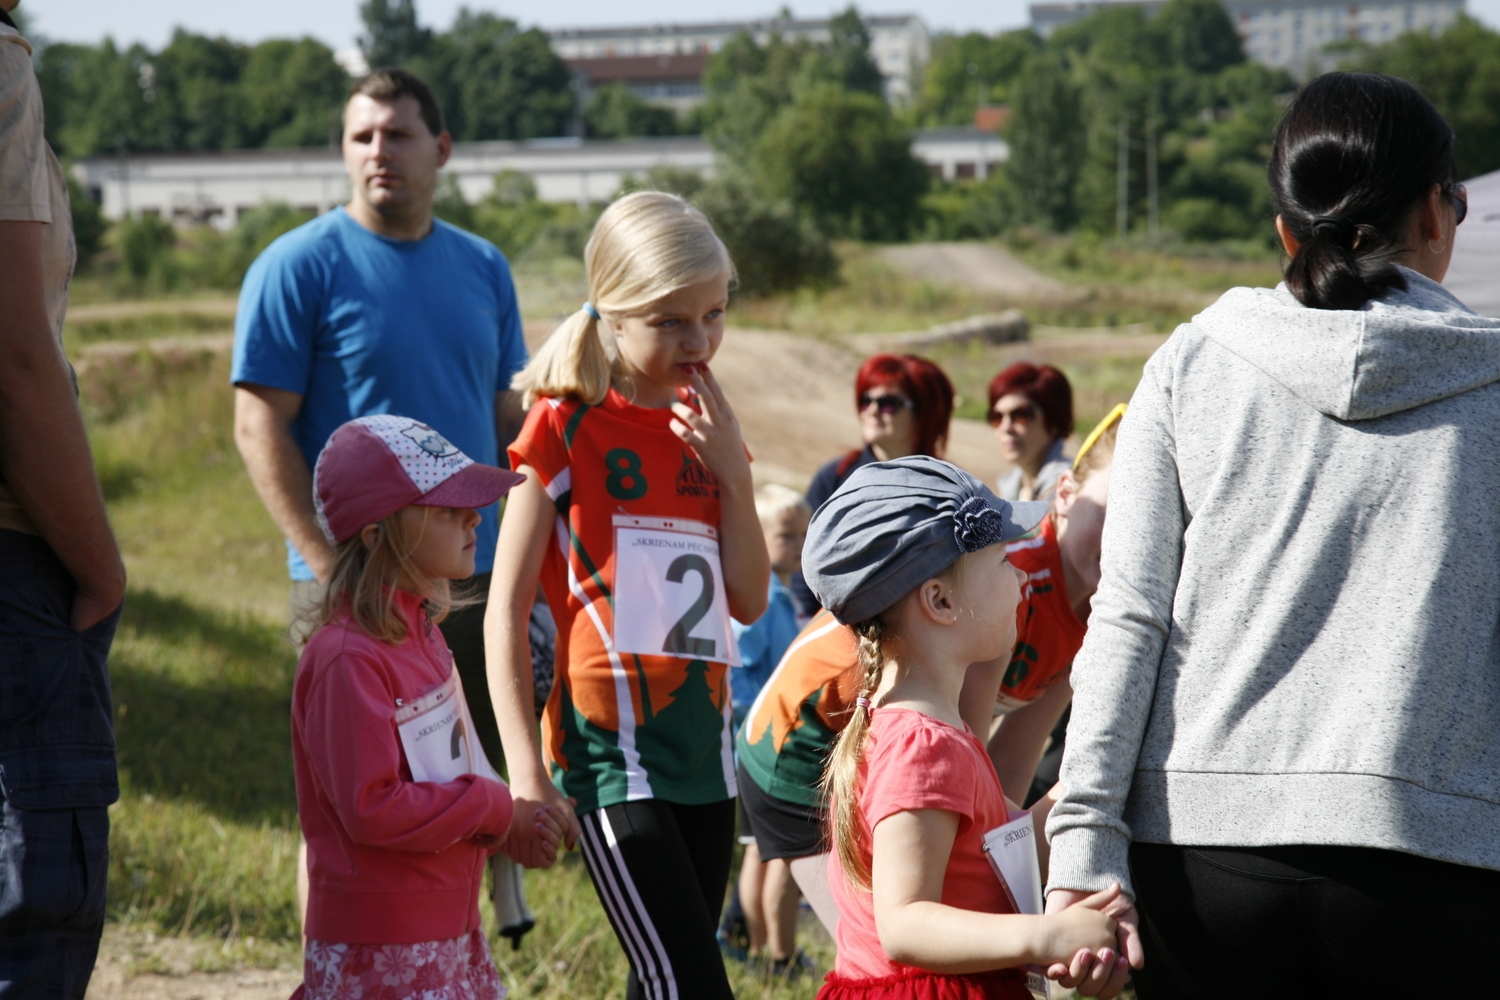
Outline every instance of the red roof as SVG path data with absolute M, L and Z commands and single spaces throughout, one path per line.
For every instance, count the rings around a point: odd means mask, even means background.
M 565 60 L 571 70 L 583 76 L 592 84 L 606 84 L 614 82 L 634 83 L 701 80 L 708 57 L 706 53 L 617 57 L 579 58 Z

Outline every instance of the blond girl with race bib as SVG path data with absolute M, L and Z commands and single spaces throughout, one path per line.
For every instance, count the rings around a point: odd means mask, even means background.
M 313 481 L 317 520 L 337 553 L 314 635 L 304 647 L 293 687 L 292 732 L 299 815 L 309 855 L 304 980 L 294 1000 L 407 1000 L 498 1000 L 504 993 L 483 934 L 477 902 L 487 859 L 512 831 L 513 799 L 480 750 L 451 652 L 437 627 L 453 604 L 448 581 L 472 576 L 479 514 L 521 479 L 511 472 L 473 462 L 431 427 L 409 418 L 384 415 L 352 420 L 335 431 L 317 460 Z M 565 832 L 561 821 L 542 810 L 524 824 L 554 848 Z
M 1115 921 L 1101 911 L 1119 896 L 1118 884 L 1070 911 L 1072 921 L 1022 913 L 984 855 L 985 834 L 1009 823 L 1014 806 L 1007 801 L 983 744 L 962 718 L 959 702 L 970 664 L 990 660 L 1013 643 L 1023 575 L 1007 558 L 1005 544 L 1036 528 L 1049 509 L 1044 503 L 1002 501 L 970 474 L 935 458 L 915 456 L 859 468 L 814 515 L 804 552 L 804 575 L 821 604 L 858 636 L 861 677 L 851 716 L 831 754 L 825 781 L 830 797 L 832 844 L 828 881 L 839 910 L 837 966 L 820 993 L 820 1000 L 929 1000 L 1030 999 L 1022 966 L 1061 963 L 1073 968 L 1114 965 Z
M 708 367 L 722 340 L 733 265 L 705 216 L 674 195 L 642 191 L 619 199 L 601 215 L 585 251 L 590 299 L 556 331 L 514 382 L 532 404 L 525 426 L 510 450 L 512 468 L 527 478 L 511 494 L 502 528 L 486 623 L 490 685 L 519 811 L 549 806 L 567 816 L 569 846 L 581 838 L 589 874 L 631 965 L 627 997 L 731 997 L 714 930 L 731 866 L 736 796 L 728 673 L 738 656 L 730 620 L 755 621 L 766 607 L 770 565 L 755 508 L 748 458 L 734 414 Z M 539 579 L 558 627 L 556 680 L 537 736 L 526 618 Z M 519 830 L 506 849 L 521 864 L 544 868 L 554 860 L 545 838 Z

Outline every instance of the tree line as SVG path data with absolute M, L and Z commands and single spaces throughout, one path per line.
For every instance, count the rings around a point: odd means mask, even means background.
M 900 109 L 887 104 L 863 20 L 853 6 L 831 19 L 828 42 L 739 35 L 709 58 L 704 78 L 706 101 L 683 116 L 643 102 L 623 86 L 602 87 L 581 103 L 573 76 L 540 31 L 499 16 L 462 9 L 445 30 L 421 23 L 415 0 L 363 0 L 360 46 L 369 65 L 405 65 L 432 83 L 458 141 L 543 137 L 703 134 L 725 165 L 711 182 L 658 177 L 717 207 L 724 226 L 784 252 L 791 266 L 758 269 L 766 287 L 831 275 L 829 240 L 993 236 L 1025 225 L 1053 231 L 1169 233 L 1191 240 L 1268 240 L 1270 207 L 1263 172 L 1269 137 L 1295 80 L 1247 60 L 1233 25 L 1217 0 L 1171 0 L 1153 16 L 1136 7 L 1108 6 L 1042 40 L 1029 30 L 938 36 L 915 100 Z M 252 46 L 179 30 L 159 52 L 140 46 L 50 44 L 37 57 L 50 141 L 63 157 L 332 144 L 350 77 L 327 46 L 311 38 L 270 40 Z M 1455 126 L 1464 176 L 1500 168 L 1500 36 L 1469 18 L 1439 36 L 1407 35 L 1380 46 L 1348 42 L 1333 57 L 1346 66 L 1402 75 L 1426 91 Z M 1009 164 L 989 179 L 935 182 L 909 149 L 913 127 L 970 123 L 977 105 L 1008 104 Z M 487 218 L 505 241 L 547 231 L 542 210 L 507 177 L 486 204 L 465 209 L 446 199 L 456 220 Z

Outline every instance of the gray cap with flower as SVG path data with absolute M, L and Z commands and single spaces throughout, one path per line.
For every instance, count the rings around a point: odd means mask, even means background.
M 813 515 L 803 553 L 803 575 L 815 596 L 840 622 L 856 625 L 885 611 L 924 581 L 945 570 L 962 555 L 1026 535 L 1040 523 L 1050 509 L 1048 503 L 1003 501 L 974 476 L 947 462 L 924 455 L 861 466 Z

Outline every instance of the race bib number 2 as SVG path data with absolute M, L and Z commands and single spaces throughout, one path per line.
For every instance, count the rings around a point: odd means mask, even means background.
M 617 652 L 644 655 L 667 655 L 738 665 L 740 660 L 728 609 L 716 528 L 688 519 L 652 518 L 617 514 L 614 518 L 615 536 L 614 639 Z

